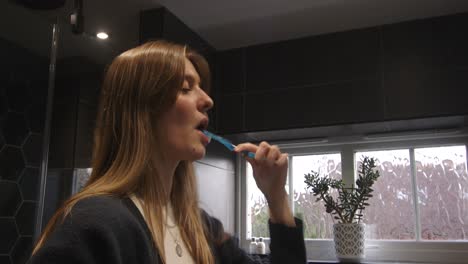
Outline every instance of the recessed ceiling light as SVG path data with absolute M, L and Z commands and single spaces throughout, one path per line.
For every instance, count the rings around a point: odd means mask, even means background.
M 108 38 L 109 37 L 107 33 L 103 32 L 100 32 L 95 35 L 100 39 L 104 39 L 103 40 Z

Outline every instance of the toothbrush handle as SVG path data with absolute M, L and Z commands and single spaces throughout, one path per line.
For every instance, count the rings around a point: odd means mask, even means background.
M 255 153 L 251 152 L 244 151 L 244 152 L 242 153 L 250 158 L 255 158 Z

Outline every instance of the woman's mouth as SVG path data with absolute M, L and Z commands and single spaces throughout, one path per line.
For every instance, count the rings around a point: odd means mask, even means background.
M 204 146 L 207 146 L 210 142 L 210 138 L 206 135 L 200 130 L 198 130 L 199 135 L 200 133 L 201 139 L 201 140 Z

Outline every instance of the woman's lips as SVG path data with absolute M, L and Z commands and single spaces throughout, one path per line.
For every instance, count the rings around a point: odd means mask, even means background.
M 197 130 L 201 136 L 201 140 L 202 142 L 205 146 L 209 144 L 210 140 L 208 136 L 203 133 L 202 131 L 198 130 Z

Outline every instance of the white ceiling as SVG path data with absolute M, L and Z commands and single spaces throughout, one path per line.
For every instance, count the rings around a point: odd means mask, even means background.
M 89 36 L 76 36 L 71 33 L 67 20 L 73 6 L 73 0 L 68 0 L 65 7 L 55 11 L 31 11 L 4 1 L 0 1 L 0 37 L 6 38 L 43 54 L 48 54 L 50 47 L 50 25 L 58 13 L 62 26 L 60 48 L 60 56 L 84 55 L 93 58 L 100 63 L 107 63 L 114 55 L 138 44 L 138 15 L 140 10 L 165 6 L 215 48 L 221 50 L 327 33 L 443 15 L 464 12 L 468 12 L 468 0 L 235 0 L 96 0 L 84 0 L 85 31 L 90 35 L 99 30 L 107 30 L 112 37 L 104 42 Z
M 320 34 L 393 23 L 410 20 L 463 12 L 468 11 L 468 0 L 236 0 L 201 0 L 195 1 L 173 0 L 158 0 L 161 4 L 170 10 L 183 21 L 197 32 L 213 46 L 218 49 L 227 49 Z

